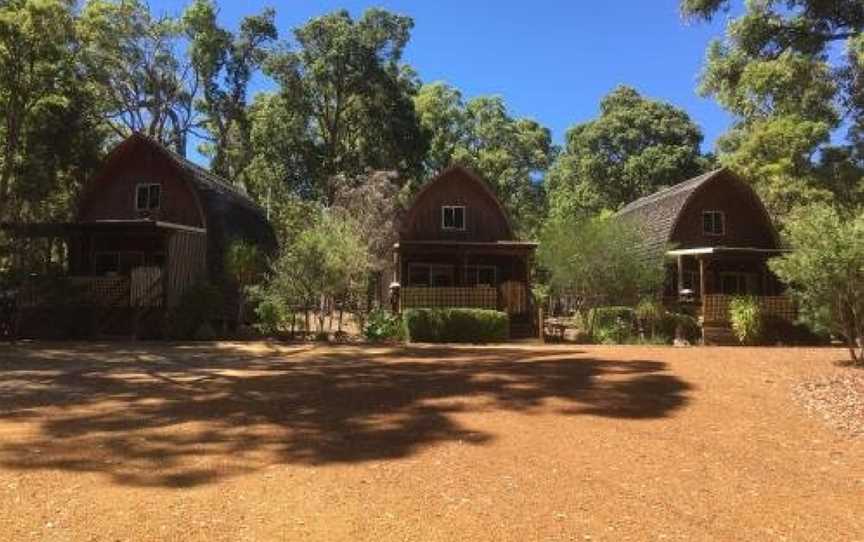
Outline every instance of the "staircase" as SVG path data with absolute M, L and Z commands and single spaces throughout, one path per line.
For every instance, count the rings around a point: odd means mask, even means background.
M 516 340 L 537 338 L 538 334 L 534 323 L 527 319 L 523 319 L 515 317 L 510 320 L 510 339 Z
M 741 344 L 728 325 L 718 324 L 705 324 L 703 328 L 704 345 L 725 346 L 737 346 Z

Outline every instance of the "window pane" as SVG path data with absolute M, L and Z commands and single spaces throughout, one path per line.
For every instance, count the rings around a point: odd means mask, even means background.
M 453 266 L 433 266 L 430 273 L 431 277 L 431 285 L 437 287 L 448 287 L 453 285 Z
M 409 285 L 414 286 L 428 286 L 430 283 L 430 271 L 428 266 L 413 265 L 409 267 Z
M 491 267 L 481 267 L 478 271 L 478 276 L 477 283 L 482 285 L 495 286 L 495 268 Z
M 464 229 L 464 213 L 465 209 L 461 207 L 453 208 L 454 214 L 454 228 L 459 229 Z
M 149 192 L 149 202 L 148 209 L 158 209 L 160 205 L 160 199 L 161 189 L 160 185 L 151 185 Z
M 147 209 L 148 201 L 148 191 L 146 186 L 137 186 L 136 203 L 136 210 L 142 210 Z

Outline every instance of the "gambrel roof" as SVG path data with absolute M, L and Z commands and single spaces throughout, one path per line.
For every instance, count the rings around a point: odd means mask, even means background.
M 628 204 L 617 213 L 618 217 L 632 222 L 642 235 L 643 239 L 643 249 L 646 255 L 657 256 L 664 252 L 669 242 L 680 215 L 685 208 L 691 197 L 700 187 L 721 176 L 727 170 L 718 169 L 685 181 L 636 200 Z

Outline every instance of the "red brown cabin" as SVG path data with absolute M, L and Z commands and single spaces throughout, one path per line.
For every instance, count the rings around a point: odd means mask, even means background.
M 223 257 L 228 244 L 235 239 L 255 243 L 267 254 L 276 248 L 275 236 L 263 210 L 230 182 L 211 173 L 143 135 L 135 134 L 118 145 L 108 156 L 101 170 L 84 189 L 75 222 L 66 224 L 5 225 L 7 230 L 25 237 L 56 237 L 66 240 L 65 261 L 61 262 L 69 282 L 84 289 L 92 305 L 105 307 L 91 332 L 111 334 L 128 332 L 126 315 L 136 309 L 160 316 L 165 308 L 175 306 L 189 285 L 206 280 L 232 291 L 223 269 Z M 38 306 L 46 304 L 34 288 L 24 287 L 19 295 L 19 311 L 25 315 L 23 333 L 27 332 L 28 309 L 38 315 Z M 235 313 L 226 306 L 227 317 Z
M 511 320 L 511 335 L 532 334 L 533 323 L 530 290 L 530 263 L 537 243 L 516 240 L 505 210 L 486 182 L 473 172 L 461 166 L 452 166 L 426 184 L 417 195 L 400 232 L 399 241 L 395 246 L 395 280 L 401 287 L 400 300 L 402 308 L 424 307 L 464 307 L 507 311 Z
M 783 295 L 784 287 L 767 266 L 767 260 L 782 253 L 777 233 L 759 197 L 748 184 L 726 169 L 719 169 L 675 185 L 630 203 L 619 212 L 620 217 L 633 223 L 641 233 L 646 257 L 665 257 L 667 274 L 664 298 L 669 302 L 693 303 L 702 319 L 707 341 L 712 333 L 723 334 L 728 325 L 728 303 L 734 295 L 755 295 L 766 310 L 790 321 L 796 316 L 791 301 Z

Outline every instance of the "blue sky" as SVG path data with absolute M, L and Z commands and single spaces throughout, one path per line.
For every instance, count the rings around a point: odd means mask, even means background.
M 242 17 L 268 6 L 276 7 L 280 38 L 291 38 L 290 30 L 313 17 L 344 7 L 357 16 L 369 7 L 380 7 L 412 17 L 416 24 L 405 57 L 425 82 L 444 80 L 458 87 L 466 98 L 484 94 L 498 94 L 504 97 L 513 114 L 534 118 L 551 129 L 556 143 L 560 143 L 568 126 L 596 117 L 600 99 L 619 84 L 630 84 L 647 96 L 664 99 L 686 110 L 703 129 L 706 150 L 713 148 L 714 140 L 729 126 L 729 116 L 710 100 L 699 97 L 695 89 L 709 39 L 721 36 L 725 23 L 722 17 L 712 23 L 685 23 L 679 15 L 678 0 L 622 0 L 603 2 L 552 0 L 446 0 L 312 1 L 220 0 L 221 23 L 234 30 Z M 155 13 L 179 14 L 187 0 L 149 0 Z M 254 90 L 267 89 L 268 81 L 258 81 Z

